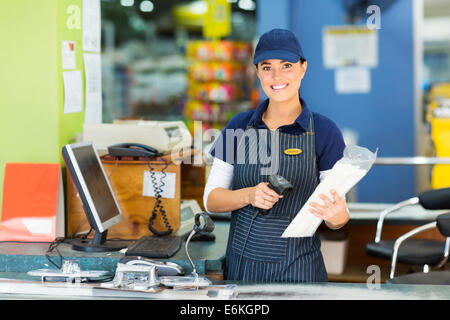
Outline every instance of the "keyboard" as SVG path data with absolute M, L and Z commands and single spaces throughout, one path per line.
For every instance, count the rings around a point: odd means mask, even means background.
M 138 240 L 133 244 L 129 247 L 125 254 L 127 256 L 140 256 L 150 258 L 167 258 L 171 257 L 178 252 L 181 247 L 182 240 L 181 237 L 175 236 L 166 236 L 162 237 L 154 236 L 144 236 Z

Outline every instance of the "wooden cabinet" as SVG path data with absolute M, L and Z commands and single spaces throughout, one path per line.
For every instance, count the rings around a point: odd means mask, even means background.
M 117 160 L 102 156 L 102 163 L 123 214 L 123 221 L 108 229 L 108 239 L 118 238 L 123 239 L 137 239 L 143 236 L 153 235 L 148 228 L 148 223 L 155 205 L 156 198 L 143 195 L 144 173 L 150 171 L 150 166 L 157 172 L 161 172 L 165 165 L 162 160 L 149 162 L 144 159 L 140 160 Z M 194 165 L 192 161 L 174 161 L 167 155 L 168 165 L 164 172 L 176 175 L 174 198 L 161 198 L 161 203 L 167 215 L 167 219 L 174 232 L 180 227 L 180 199 L 196 199 L 203 211 L 203 193 L 206 177 L 206 164 Z M 66 237 L 73 237 L 79 233 L 89 231 L 90 227 L 75 187 L 69 175 L 67 175 L 66 192 Z M 167 228 L 159 211 L 157 211 L 157 215 L 153 225 L 156 230 L 164 232 Z M 186 156 L 192 158 L 198 151 L 193 150 L 191 154 Z
M 117 160 L 102 156 L 102 163 L 123 214 L 123 221 L 112 227 L 108 231 L 108 239 L 118 238 L 123 239 L 137 239 L 143 236 L 153 235 L 148 228 L 148 224 L 157 198 L 143 195 L 144 174 L 150 172 L 150 165 L 155 172 L 160 172 L 166 164 L 162 161 L 130 160 Z M 187 161 L 176 164 L 171 161 L 170 157 L 166 157 L 168 165 L 164 172 L 176 175 L 174 198 L 161 198 L 161 203 L 167 216 L 167 220 L 174 232 L 180 227 L 180 199 L 195 199 L 203 209 L 202 199 L 205 180 L 205 165 L 194 165 Z M 77 192 L 69 174 L 67 174 L 66 193 L 66 237 L 72 237 L 83 232 L 89 231 L 90 227 Z M 154 221 L 153 227 L 159 231 L 166 231 L 167 227 L 160 212 L 157 210 L 157 216 Z

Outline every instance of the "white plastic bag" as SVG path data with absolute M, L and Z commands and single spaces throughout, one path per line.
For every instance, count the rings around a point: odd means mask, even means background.
M 372 166 L 376 158 L 377 150 L 374 154 L 367 149 L 356 145 L 345 147 L 343 158 L 336 162 L 331 171 L 318 186 L 294 219 L 281 236 L 285 238 L 290 237 L 311 237 L 315 232 L 323 220 L 309 212 L 310 207 L 309 203 L 314 202 L 324 204 L 323 200 L 318 195 L 324 194 L 331 199 L 333 199 L 330 193 L 330 189 L 335 189 L 338 194 L 342 197 L 365 176 Z

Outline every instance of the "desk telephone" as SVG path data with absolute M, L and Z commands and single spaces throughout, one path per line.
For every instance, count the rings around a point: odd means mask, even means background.
M 165 170 L 168 166 L 168 163 L 166 159 L 162 157 L 162 153 L 151 147 L 143 144 L 135 143 L 121 143 L 109 146 L 108 147 L 108 152 L 110 156 L 119 157 L 142 157 L 147 158 L 147 164 L 149 168 L 152 181 L 156 200 L 148 225 L 149 230 L 154 234 L 158 236 L 164 236 L 169 235 L 174 231 L 170 224 L 165 211 L 161 203 L 161 194 L 164 184 L 163 180 L 166 176 Z M 154 168 L 151 166 L 150 159 L 159 157 L 165 164 L 165 165 L 161 171 L 163 175 L 160 180 L 160 186 L 157 185 Z M 168 229 L 165 231 L 158 231 L 153 226 L 153 222 L 157 215 L 158 210 L 161 213 L 164 223 Z

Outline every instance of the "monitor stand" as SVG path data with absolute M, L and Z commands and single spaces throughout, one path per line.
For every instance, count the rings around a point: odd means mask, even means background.
M 133 243 L 132 241 L 120 240 L 106 240 L 107 231 L 102 232 L 96 232 L 93 239 L 75 239 L 71 240 L 70 244 L 72 245 L 72 249 L 77 251 L 90 252 L 103 252 L 118 251 L 122 249 L 126 248 Z

